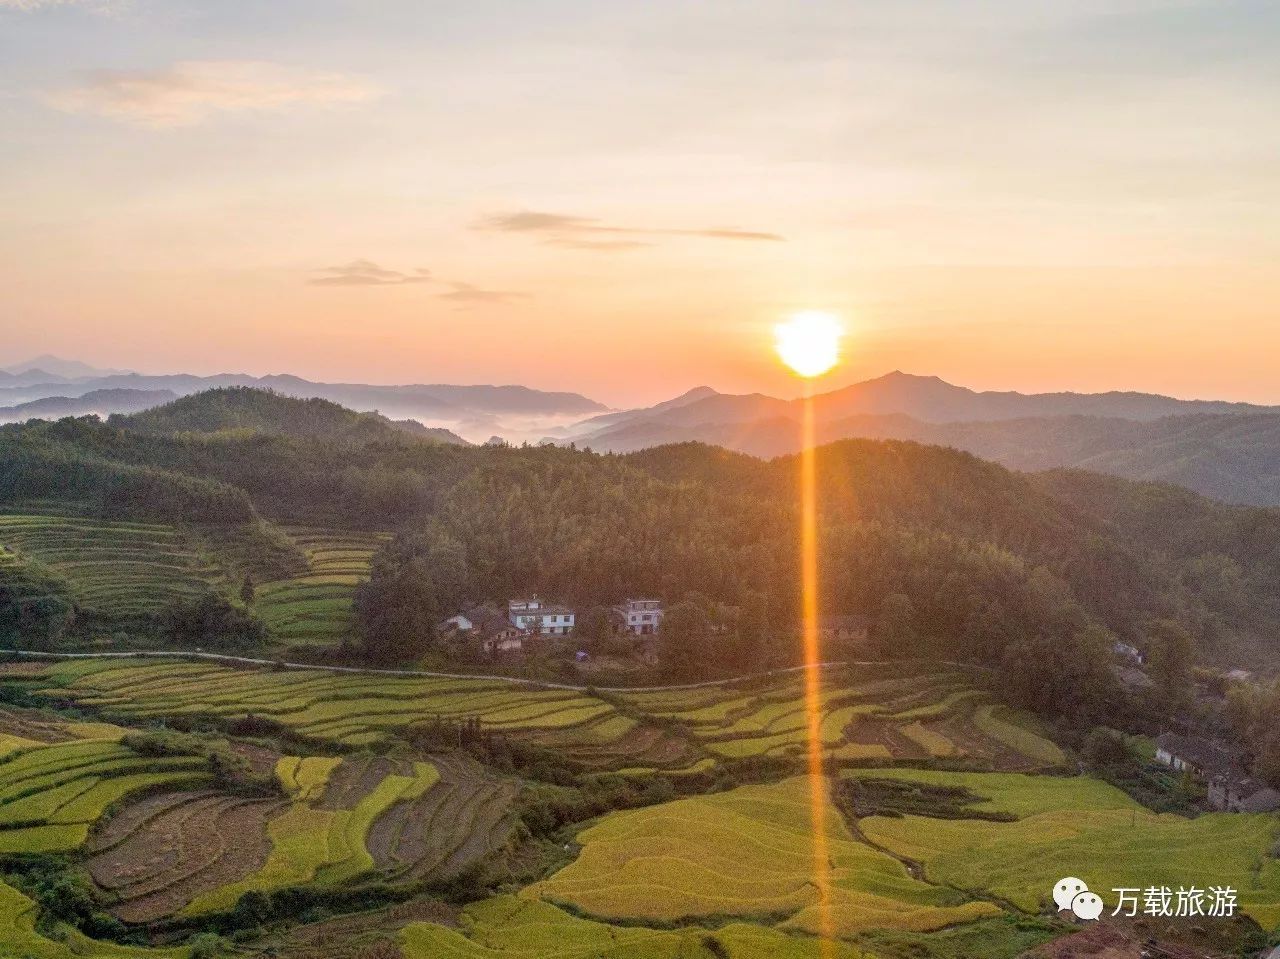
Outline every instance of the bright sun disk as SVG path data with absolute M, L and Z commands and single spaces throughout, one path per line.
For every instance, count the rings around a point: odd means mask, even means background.
M 819 376 L 829 371 L 838 363 L 840 356 L 840 341 L 843 331 L 840 323 L 833 314 L 817 311 L 806 311 L 792 314 L 789 319 L 775 327 L 776 350 L 783 362 L 801 377 L 809 378 Z

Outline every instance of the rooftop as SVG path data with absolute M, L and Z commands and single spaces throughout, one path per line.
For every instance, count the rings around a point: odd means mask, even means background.
M 1157 747 L 1197 767 L 1206 774 L 1218 776 L 1233 776 L 1238 774 L 1237 763 L 1239 757 L 1236 751 L 1222 743 L 1201 737 L 1185 736 L 1173 733 L 1165 733 L 1156 738 Z

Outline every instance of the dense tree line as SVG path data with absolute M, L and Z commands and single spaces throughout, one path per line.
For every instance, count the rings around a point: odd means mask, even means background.
M 0 429 L 0 502 L 24 496 L 62 496 L 160 516 L 179 508 L 239 522 L 245 515 L 397 531 L 356 601 L 370 655 L 386 662 L 421 650 L 435 624 L 464 604 L 534 591 L 587 611 L 639 593 L 663 598 L 677 615 L 667 626 L 683 639 L 687 662 L 788 661 L 796 656 L 799 612 L 796 459 L 762 460 L 690 443 L 618 457 L 562 448 L 465 448 L 426 441 L 398 431 L 351 427 L 344 417 L 328 432 L 309 411 L 295 414 L 303 426 L 268 430 L 261 425 L 301 402 L 242 390 L 231 419 L 189 397 L 184 423 L 201 429 L 167 432 L 141 419 L 73 420 Z M 846 441 L 819 450 L 821 575 L 823 612 L 867 615 L 884 653 L 964 660 L 1006 670 L 1011 698 L 1054 712 L 1093 708 L 1112 695 L 1102 650 L 1119 637 L 1151 653 L 1158 682 L 1172 690 L 1190 659 L 1258 652 L 1280 623 L 1274 583 L 1280 575 L 1280 512 L 1221 506 L 1184 491 L 1070 472 L 1023 476 L 957 451 L 900 442 Z M 137 496 L 113 492 L 120 476 L 131 476 Z

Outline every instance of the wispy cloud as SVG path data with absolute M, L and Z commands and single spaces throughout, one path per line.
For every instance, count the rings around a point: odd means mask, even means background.
M 65 6 L 76 6 L 85 7 L 98 12 L 109 12 L 124 6 L 127 0 L 0 0 L 0 10 L 8 9 L 29 12 L 45 8 Z
M 372 261 L 365 259 L 358 259 L 343 265 L 324 268 L 315 271 L 317 275 L 308 280 L 309 285 L 324 286 L 387 286 L 431 282 L 432 278 L 429 270 L 419 269 L 408 273 L 384 268 Z
M 69 112 L 90 113 L 143 127 L 192 126 L 218 113 L 278 110 L 299 105 L 331 105 L 366 101 L 381 94 L 377 86 L 365 79 L 338 73 L 309 71 L 267 62 L 251 61 L 183 61 L 155 71 L 99 71 L 89 74 L 80 85 L 49 92 L 43 97 L 50 105 Z
M 460 308 L 474 305 L 509 303 L 528 298 L 530 294 L 518 291 L 484 288 L 466 282 L 437 279 L 430 270 L 421 268 L 407 272 L 386 268 L 369 259 L 358 259 L 342 265 L 318 269 L 307 281 L 308 285 L 324 287 L 369 287 L 400 286 L 410 284 L 436 284 L 449 288 L 434 294 L 436 298 L 447 301 Z
M 654 243 L 637 240 L 594 240 L 569 236 L 557 236 L 548 238 L 545 242 L 550 245 L 574 249 L 613 252 L 652 247 Z
M 780 242 L 786 238 L 776 233 L 725 227 L 693 228 L 664 228 L 611 224 L 592 217 L 526 210 L 488 215 L 479 221 L 477 228 L 494 231 L 540 235 L 552 244 L 582 249 L 601 250 L 623 250 L 652 245 L 644 241 L 665 237 L 689 237 L 720 240 Z M 631 237 L 636 239 L 601 240 L 600 236 Z
M 514 291 L 479 288 L 470 284 L 459 282 L 452 282 L 452 290 L 438 294 L 439 298 L 461 304 L 494 303 L 504 303 L 526 298 L 530 294 Z

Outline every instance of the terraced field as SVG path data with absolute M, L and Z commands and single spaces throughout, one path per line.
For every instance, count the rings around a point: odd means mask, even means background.
M 400 933 L 400 942 L 407 959 L 622 959 L 776 959 L 873 959 L 867 952 L 846 943 L 835 943 L 823 950 L 813 938 L 748 923 L 730 923 L 712 931 L 700 927 L 672 930 L 617 926 L 572 915 L 552 905 L 523 897 L 499 896 L 466 907 L 457 929 L 425 921 L 408 925 Z
M 518 735 L 532 735 L 588 725 L 618 713 L 610 705 L 594 697 L 572 691 L 535 689 L 498 681 L 356 676 L 310 671 L 237 670 L 213 665 L 117 660 L 54 664 L 43 673 L 50 699 L 68 699 L 126 722 L 173 716 L 207 716 L 228 720 L 252 717 L 271 720 L 299 735 L 355 747 L 369 744 L 416 724 L 479 719 L 487 730 Z
M 1015 821 L 873 816 L 860 820 L 860 829 L 870 840 L 895 854 L 923 864 L 928 879 L 980 894 L 994 895 L 1027 911 L 1039 911 L 1054 883 L 1065 873 L 1079 876 L 1093 889 L 1229 885 L 1239 889 L 1241 908 L 1266 930 L 1280 925 L 1280 861 L 1270 857 L 1280 829 L 1280 821 L 1273 815 L 1211 814 L 1192 819 L 1152 813 L 1118 790 L 1091 778 L 901 770 L 848 773 L 859 778 L 888 778 L 923 784 L 965 788 L 985 799 L 973 808 L 1014 815 Z
M 368 577 L 372 556 L 389 537 L 379 534 L 287 527 L 285 531 L 304 553 L 308 564 L 307 572 L 291 578 L 265 583 L 258 590 L 256 610 L 273 636 L 287 646 L 334 646 L 349 638 L 353 629 L 352 602 L 356 587 Z
M 168 816 L 189 835 L 198 821 L 186 812 L 192 806 L 205 806 L 205 820 L 215 813 L 244 819 L 245 837 L 260 836 L 252 854 L 237 847 L 235 857 L 222 856 L 217 876 L 201 871 L 135 905 L 127 903 L 116 914 L 127 919 L 153 918 L 176 911 L 189 916 L 228 909 L 246 892 L 267 892 L 299 885 L 335 886 L 361 879 L 376 871 L 383 880 L 395 882 L 448 878 L 507 842 L 515 823 L 511 808 L 515 785 L 495 778 L 476 763 L 455 757 L 441 757 L 437 763 L 407 762 L 369 756 L 353 756 L 341 760 L 329 757 L 283 757 L 276 771 L 292 795 L 292 802 L 271 804 L 230 803 L 219 797 L 189 797 L 185 802 L 155 798 L 158 816 L 140 810 L 136 815 L 153 835 L 139 838 L 138 848 L 155 848 Z M 156 877 L 140 887 L 130 874 L 130 888 L 159 889 L 167 863 L 157 862 Z M 103 868 L 129 858 L 127 850 L 113 846 Z
M 137 923 L 158 919 L 177 912 L 202 894 L 239 880 L 261 867 L 267 859 L 266 820 L 286 804 L 280 801 L 247 799 L 211 792 L 189 791 L 165 791 L 130 805 L 88 843 L 87 867 L 95 883 L 112 898 L 111 912 L 124 921 Z
M 51 932 L 54 938 L 37 931 L 38 910 L 34 902 L 6 883 L 0 881 L 0 948 L 6 950 L 0 954 L 17 959 L 189 959 L 192 951 L 188 948 L 157 949 L 132 947 L 90 940 L 73 928 L 61 926 Z
M 439 779 L 417 797 L 405 796 L 372 824 L 368 836 L 368 847 L 378 869 L 393 879 L 446 879 L 508 843 L 517 821 L 511 807 L 518 788 L 510 781 L 498 779 L 476 763 L 460 756 L 434 758 L 433 763 Z
M 898 678 L 859 677 L 833 672 L 823 678 L 826 685 L 821 697 L 820 731 L 827 756 L 848 761 L 969 757 L 1005 769 L 1029 769 L 1062 764 L 1064 757 L 1054 744 L 1034 731 L 1032 721 L 995 708 L 963 673 L 936 673 Z M 626 694 L 628 702 L 666 720 L 680 722 L 709 754 L 722 758 L 800 756 L 807 744 L 807 715 L 799 676 L 747 690 L 722 688 Z
M 190 757 L 145 757 L 109 740 L 81 740 L 14 750 L 0 757 L 0 854 L 68 852 L 80 848 L 88 838 L 90 827 L 111 807 L 134 794 L 169 786 L 207 783 L 209 776 L 206 760 Z
M 39 710 L 9 706 L 0 706 L 0 753 L 9 752 L 12 748 L 85 739 L 102 739 L 119 740 L 125 733 L 126 729 L 107 723 L 76 721 L 67 721 Z
M 740 787 L 723 794 L 699 796 L 638 810 L 612 813 L 576 837 L 583 849 L 576 861 L 546 880 L 529 887 L 520 895 L 567 905 L 601 919 L 669 922 L 714 916 L 780 920 L 780 928 L 812 933 L 819 929 L 817 895 L 813 881 L 813 846 L 808 779 L 800 776 L 770 785 Z M 842 936 L 867 928 L 892 928 L 926 931 L 999 913 L 996 907 L 914 879 L 900 862 L 854 839 L 833 805 L 827 806 L 828 852 L 833 865 L 832 914 Z
M 516 815 L 548 786 L 520 796 L 521 783 L 441 745 L 440 730 L 471 724 L 555 750 L 595 772 L 681 776 L 731 764 L 735 757 L 789 757 L 802 750 L 806 721 L 798 675 L 696 689 L 597 694 L 487 680 L 328 673 L 320 670 L 238 669 L 206 662 L 121 659 L 4 664 L 0 676 L 56 707 L 74 705 L 103 722 L 65 721 L 48 711 L 0 705 L 0 856 L 61 851 L 83 865 L 102 897 L 101 907 L 132 927 L 203 921 L 233 909 L 244 895 L 305 888 L 321 897 L 456 878 L 477 862 L 520 864 L 533 855 L 551 874 L 527 887 L 452 911 L 410 910 L 428 899 L 332 920 L 338 930 L 347 918 L 365 945 L 391 935 L 408 959 L 760 957 L 1014 956 L 1061 928 L 1025 915 L 1044 912 L 1046 895 L 1065 868 L 1099 889 L 1167 883 L 1236 886 L 1245 912 L 1267 930 L 1280 924 L 1280 863 L 1269 855 L 1280 836 L 1280 818 L 1269 816 L 1158 817 L 1098 780 L 1065 774 L 1066 758 L 1031 719 L 998 705 L 962 671 L 898 673 L 873 668 L 827 672 L 818 723 L 834 773 L 825 813 L 832 874 L 831 913 L 840 942 L 819 950 L 809 780 L 795 776 L 608 814 L 533 842 Z M 238 728 L 269 738 L 236 741 L 234 750 L 281 784 L 280 795 L 237 795 L 216 791 L 200 759 L 140 757 L 118 741 L 125 727 L 161 722 L 225 722 L 268 719 Z M 42 959 L 101 954 L 71 933 L 65 942 L 37 934 L 31 902 L 0 886 L 0 947 L 15 942 Z M 914 760 L 961 763 L 966 772 L 905 768 Z M 296 951 L 281 932 L 281 956 L 310 959 L 305 932 Z
M 570 690 L 532 688 L 499 680 L 445 679 L 337 674 L 306 670 L 243 670 L 208 664 L 117 660 L 52 664 L 39 673 L 51 700 L 65 699 L 125 723 L 168 717 L 207 717 L 220 720 L 267 719 L 300 736 L 355 747 L 370 746 L 425 724 L 479 721 L 487 731 L 529 739 L 596 770 L 681 772 L 740 757 L 798 757 L 804 753 L 807 733 L 805 708 L 798 676 L 750 686 L 619 694 L 608 699 Z M 935 673 L 895 678 L 832 673 L 822 699 L 820 727 L 827 756 L 845 762 L 958 758 L 1004 770 L 1029 770 L 1060 765 L 1065 758 L 1054 744 L 1036 732 L 1032 720 L 995 706 L 960 673 Z
M 0 546 L 10 554 L 9 561 L 30 559 L 65 578 L 75 602 L 85 609 L 121 616 L 155 612 L 174 600 L 196 596 L 221 575 L 174 527 L 166 525 L 116 522 L 78 517 L 0 514 Z

